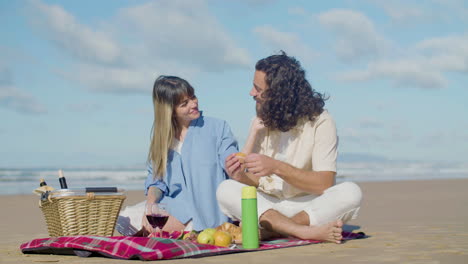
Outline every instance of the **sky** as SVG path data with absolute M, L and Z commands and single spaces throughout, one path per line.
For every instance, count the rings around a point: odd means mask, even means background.
M 357 1 L 205 0 L 173 0 L 145 1 L 141 0 L 59 1 L 37 0 L 0 1 L 0 167 L 129 166 L 146 162 L 153 116 L 151 93 L 154 80 L 161 74 L 179 76 L 189 81 L 195 89 L 203 115 L 227 120 L 241 146 L 245 142 L 250 121 L 255 114 L 254 102 L 250 96 L 255 62 L 283 50 L 300 61 L 313 88 L 329 97 L 325 106 L 337 123 L 340 157 L 355 160 L 397 160 L 439 162 L 467 162 L 468 135 L 468 3 L 463 0 L 391 1 L 365 0 Z

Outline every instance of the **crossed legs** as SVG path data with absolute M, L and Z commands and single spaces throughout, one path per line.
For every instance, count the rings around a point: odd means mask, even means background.
M 260 226 L 265 229 L 261 231 L 261 239 L 268 239 L 276 237 L 281 237 L 290 236 L 302 239 L 307 239 L 324 241 L 337 243 L 341 243 L 342 235 L 342 228 L 343 222 L 339 220 L 332 221 L 324 225 L 318 226 L 310 226 L 308 223 L 308 215 L 303 211 L 291 218 L 285 216 L 279 212 L 273 209 L 271 209 L 262 214 L 259 220 Z
M 259 192 L 257 196 L 258 202 L 259 223 L 261 228 L 261 239 L 277 237 L 291 236 L 303 239 L 317 240 L 340 243 L 342 237 L 341 235 L 343 223 L 355 217 L 359 208 L 362 195 L 360 189 L 356 184 L 350 182 L 346 182 L 334 186 L 326 190 L 323 195 L 319 196 L 310 195 L 286 200 L 281 200 Z M 240 198 L 241 190 L 245 185 L 232 180 L 226 180 L 219 185 L 217 195 L 218 202 L 222 211 L 228 216 L 235 219 L 241 219 L 241 200 Z

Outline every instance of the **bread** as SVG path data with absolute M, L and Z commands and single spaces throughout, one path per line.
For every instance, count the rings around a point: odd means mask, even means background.
M 221 226 L 216 227 L 216 230 L 219 230 L 227 232 L 230 234 L 231 234 L 233 242 L 237 244 L 243 243 L 242 242 L 242 231 L 241 227 L 240 227 L 228 222 L 226 222 L 220 225 Z
M 235 155 L 239 160 L 240 163 L 243 164 L 246 157 L 246 154 L 241 152 L 236 153 Z

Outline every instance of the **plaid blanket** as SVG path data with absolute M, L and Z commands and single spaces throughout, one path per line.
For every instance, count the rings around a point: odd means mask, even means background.
M 70 237 L 53 237 L 49 238 L 35 239 L 20 246 L 21 252 L 26 253 L 61 254 L 73 254 L 83 257 L 87 257 L 92 255 L 103 256 L 120 259 L 133 259 L 148 260 L 171 259 L 195 257 L 253 251 L 264 250 L 320 243 L 320 241 L 291 239 L 284 239 L 268 241 L 262 241 L 259 249 L 249 250 L 238 248 L 229 248 L 203 244 L 199 244 L 184 240 L 179 240 L 155 237 L 150 238 L 146 237 L 136 237 L 120 236 L 112 237 L 90 236 L 72 236 Z M 359 233 L 343 232 L 344 240 L 356 239 L 365 237 L 365 233 Z

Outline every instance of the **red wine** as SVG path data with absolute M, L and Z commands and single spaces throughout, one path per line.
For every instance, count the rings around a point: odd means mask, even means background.
M 153 228 L 159 227 L 161 229 L 163 228 L 167 221 L 169 216 L 165 215 L 155 214 L 157 215 L 146 215 L 148 221 Z

